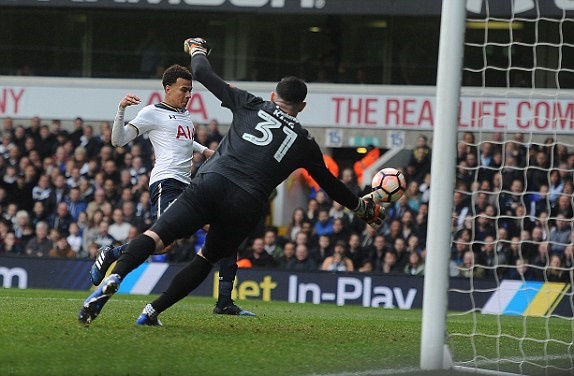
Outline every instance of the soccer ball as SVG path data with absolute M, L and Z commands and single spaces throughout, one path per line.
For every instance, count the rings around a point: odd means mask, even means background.
M 394 168 L 384 168 L 375 174 L 372 180 L 372 197 L 375 202 L 380 203 L 390 203 L 395 202 L 403 196 L 406 190 L 406 180 L 403 174 L 398 170 Z

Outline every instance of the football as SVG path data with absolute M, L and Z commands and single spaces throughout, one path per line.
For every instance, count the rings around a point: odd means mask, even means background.
M 384 168 L 375 174 L 372 180 L 372 197 L 375 202 L 380 203 L 390 203 L 395 202 L 403 196 L 406 190 L 406 180 L 403 174 L 398 170 L 394 168 Z

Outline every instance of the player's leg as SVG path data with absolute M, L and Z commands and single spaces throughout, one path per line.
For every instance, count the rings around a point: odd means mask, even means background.
M 79 315 L 79 321 L 87 325 L 97 317 L 105 304 L 117 290 L 122 279 L 130 272 L 146 261 L 149 256 L 163 247 L 165 243 L 170 244 L 177 238 L 188 237 L 205 224 L 202 220 L 203 216 L 199 215 L 198 202 L 194 193 L 189 193 L 180 200 L 153 225 L 151 229 L 133 239 L 118 260 L 111 274 L 101 283 L 100 287 L 85 300 Z M 195 186 L 188 190 L 194 191 Z
M 160 215 L 176 200 L 187 185 L 184 183 L 174 179 L 166 179 L 153 183 L 150 187 L 151 205 L 152 221 L 155 222 Z M 99 249 L 94 262 L 90 271 L 92 283 L 97 286 L 101 283 L 111 265 L 124 253 L 127 248 L 127 243 L 116 247 L 104 246 Z M 158 253 L 163 253 L 169 250 L 167 244 L 165 249 Z
M 236 305 L 232 298 L 232 292 L 237 270 L 237 264 L 236 262 L 237 258 L 236 253 L 231 257 L 221 259 L 219 263 L 219 275 L 218 300 L 214 308 L 213 313 L 218 314 L 236 315 L 245 316 L 256 316 L 255 313 L 245 310 Z
M 117 247 L 107 246 L 103 246 L 99 248 L 96 255 L 95 260 L 90 270 L 90 275 L 92 282 L 95 286 L 99 285 L 105 276 L 109 268 L 121 255 L 127 247 L 127 242 Z
M 185 297 L 202 283 L 209 274 L 214 264 L 223 258 L 228 258 L 234 256 L 238 247 L 244 239 L 252 230 L 259 220 L 262 214 L 262 206 L 253 204 L 253 197 L 225 179 L 215 174 L 209 174 L 202 188 L 207 189 L 210 193 L 202 198 L 204 206 L 212 214 L 207 216 L 210 227 L 205 243 L 200 254 L 196 257 L 181 271 L 176 275 L 165 292 L 145 308 L 137 323 L 147 325 L 149 321 L 141 317 L 146 315 L 155 320 L 157 315 Z

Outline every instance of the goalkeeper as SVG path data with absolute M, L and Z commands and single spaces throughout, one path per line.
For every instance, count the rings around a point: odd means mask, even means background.
M 219 259 L 235 255 L 239 245 L 252 231 L 262 218 L 264 206 L 270 193 L 297 168 L 305 168 L 332 199 L 353 210 L 358 216 L 373 226 L 381 225 L 385 210 L 369 197 L 359 198 L 327 169 L 319 146 L 296 117 L 306 106 L 307 87 L 303 81 L 295 77 L 286 77 L 279 82 L 269 101 L 229 85 L 214 73 L 207 58 L 210 49 L 204 39 L 192 38 L 184 42 L 184 50 L 191 55 L 191 66 L 194 77 L 222 102 L 233 114 L 231 126 L 215 153 L 198 171 L 197 175 L 181 195 L 150 229 L 133 239 L 119 259 L 110 276 L 105 279 L 97 290 L 86 299 L 79 314 L 79 321 L 87 325 L 97 317 L 104 305 L 118 289 L 122 279 L 155 252 L 177 239 L 187 237 L 205 225 L 211 224 L 204 245 L 196 257 L 175 276 L 168 288 L 158 299 L 146 305 L 135 324 L 157 326 L 161 324 L 158 318 L 159 314 L 186 296 L 203 282 Z

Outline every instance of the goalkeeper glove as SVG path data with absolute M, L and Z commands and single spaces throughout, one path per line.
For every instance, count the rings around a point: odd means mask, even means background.
M 380 228 L 382 226 L 385 215 L 385 208 L 374 202 L 370 195 L 367 195 L 359 199 L 358 206 L 353 210 L 359 217 L 365 221 L 372 227 L 376 229 Z
M 192 57 L 197 54 L 201 54 L 207 56 L 211 53 L 211 49 L 207 43 L 203 38 L 189 38 L 184 41 L 184 52 L 191 55 Z

